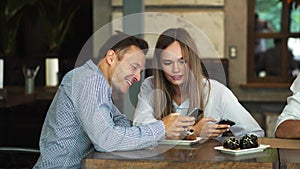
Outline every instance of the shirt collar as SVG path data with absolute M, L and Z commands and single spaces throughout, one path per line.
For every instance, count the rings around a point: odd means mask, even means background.
M 181 103 L 183 104 L 177 105 L 177 104 L 173 99 L 172 102 L 174 109 L 175 112 L 180 112 L 180 114 L 186 114 L 189 108 L 189 99 L 187 99 L 183 102 Z

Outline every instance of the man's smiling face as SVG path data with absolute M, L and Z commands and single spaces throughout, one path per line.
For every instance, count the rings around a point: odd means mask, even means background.
M 125 51 L 123 56 L 121 60 L 116 61 L 112 66 L 113 74 L 111 81 L 113 86 L 120 90 L 122 93 L 126 93 L 128 90 L 130 86 L 139 81 L 140 81 L 140 74 L 143 69 L 144 69 L 145 63 L 145 56 L 142 50 L 139 48 L 135 46 L 131 46 Z

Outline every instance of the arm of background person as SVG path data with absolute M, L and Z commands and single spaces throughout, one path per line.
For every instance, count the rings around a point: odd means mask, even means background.
M 275 133 L 275 137 L 282 138 L 300 138 L 300 120 L 284 120 L 277 128 L 277 129 Z
M 291 86 L 290 89 L 292 91 L 293 95 L 287 98 L 287 104 L 278 118 L 277 123 L 275 130 L 275 137 L 284 138 L 300 138 L 300 74 L 298 74 L 298 76 Z

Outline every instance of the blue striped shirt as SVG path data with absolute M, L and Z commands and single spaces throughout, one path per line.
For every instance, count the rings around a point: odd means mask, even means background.
M 92 61 L 88 61 L 86 64 L 71 71 L 64 77 L 54 98 L 49 108 L 42 130 L 40 140 L 40 150 L 41 154 L 34 168 L 80 168 L 80 161 L 90 153 L 95 150 L 103 152 L 130 150 L 139 149 L 157 145 L 163 138 L 165 133 L 165 129 L 162 121 L 158 121 L 145 126 L 132 126 L 131 122 L 122 114 L 118 110 L 113 103 L 111 98 L 112 92 L 110 87 L 103 75 L 101 71 Z

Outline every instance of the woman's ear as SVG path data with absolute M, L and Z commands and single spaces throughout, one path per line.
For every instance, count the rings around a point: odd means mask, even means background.
M 106 62 L 110 65 L 114 62 L 115 56 L 115 52 L 114 51 L 110 49 L 109 51 L 108 49 L 108 53 L 107 51 L 105 58 Z

